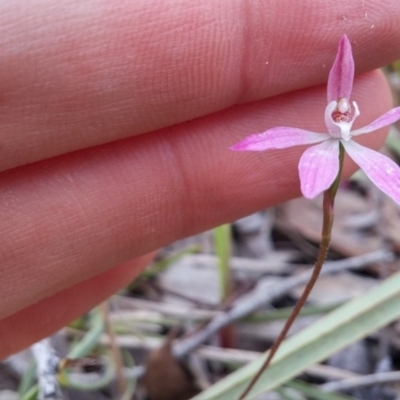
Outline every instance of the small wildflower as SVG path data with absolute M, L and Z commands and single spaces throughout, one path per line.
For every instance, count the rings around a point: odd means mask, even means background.
M 329 133 L 316 133 L 298 128 L 286 127 L 276 127 L 259 134 L 252 134 L 230 149 L 240 151 L 260 151 L 272 149 L 281 149 L 300 145 L 320 143 L 307 149 L 301 157 L 299 164 L 299 171 L 302 194 L 308 198 L 313 198 L 328 189 L 333 183 L 339 172 L 339 144 L 341 143 L 348 154 L 365 173 L 373 183 L 396 202 L 400 205 L 400 169 L 398 165 L 387 157 L 355 142 L 352 138 L 359 135 L 369 133 L 391 124 L 400 119 L 400 107 L 392 109 L 365 127 L 351 131 L 354 120 L 361 114 L 356 102 L 350 103 L 350 99 L 354 76 L 354 63 L 351 46 L 349 39 L 344 35 L 340 41 L 336 58 L 329 75 L 327 90 L 328 104 L 325 110 L 325 123 Z

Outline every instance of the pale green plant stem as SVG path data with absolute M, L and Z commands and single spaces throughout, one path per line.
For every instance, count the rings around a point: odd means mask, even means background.
M 218 259 L 218 268 L 220 288 L 220 295 L 221 301 L 225 301 L 229 296 L 231 292 L 231 278 L 230 273 L 229 262 L 231 251 L 231 229 L 230 224 L 226 224 L 215 228 L 214 231 L 214 237 L 215 249 Z
M 106 332 L 107 332 L 110 344 L 111 355 L 114 363 L 116 367 L 116 378 L 120 394 L 123 394 L 125 391 L 127 383 L 123 371 L 123 363 L 122 358 L 121 351 L 117 344 L 114 331 L 109 317 L 109 306 L 108 302 L 103 302 L 100 306 L 104 322 Z
M 220 295 L 221 303 L 225 303 L 231 295 L 232 291 L 232 277 L 229 262 L 231 254 L 231 224 L 224 224 L 214 229 L 214 239 L 215 249 L 218 260 L 218 267 L 220 290 Z M 232 326 L 228 326 L 220 331 L 221 347 L 232 347 L 234 340 L 234 332 Z

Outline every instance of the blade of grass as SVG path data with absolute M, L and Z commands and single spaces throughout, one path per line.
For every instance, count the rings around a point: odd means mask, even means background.
M 218 269 L 220 286 L 221 300 L 224 301 L 227 299 L 230 294 L 231 290 L 231 278 L 230 274 L 229 261 L 231 253 L 231 229 L 229 224 L 225 224 L 214 229 L 214 237 L 215 249 L 218 259 Z
M 94 309 L 91 313 L 90 328 L 83 338 L 78 342 L 77 342 L 66 358 L 73 359 L 84 357 L 98 344 L 100 337 L 104 331 L 104 323 L 100 313 L 98 309 Z M 38 392 L 38 387 L 36 384 L 21 396 L 21 400 L 36 400 Z M 60 384 L 67 385 L 63 380 L 65 378 L 62 372 L 59 375 Z
M 391 322 L 400 316 L 400 272 L 383 281 L 379 286 L 332 312 L 296 335 L 287 340 L 277 354 L 272 364 L 263 374 L 251 392 L 247 399 L 253 399 L 260 394 L 278 387 L 300 373 L 307 367 L 327 358 L 332 354 Z M 237 399 L 253 376 L 259 369 L 265 359 L 265 355 L 243 367 L 196 396 L 192 400 L 232 400 Z
M 116 367 L 112 359 L 112 355 L 110 353 L 104 363 L 105 369 L 102 373 L 102 375 L 95 379 L 89 379 L 86 381 L 81 381 L 75 377 L 71 374 L 64 370 L 60 372 L 59 377 L 60 382 L 63 386 L 76 389 L 82 391 L 91 391 L 103 389 L 109 385 L 115 380 L 116 376 Z
M 293 394 L 293 389 L 288 390 L 288 388 L 281 387 L 276 390 L 275 393 L 279 394 L 280 398 L 283 400 L 307 400 L 297 392 L 294 392 Z
M 200 251 L 200 247 L 197 245 L 192 245 L 166 257 L 160 260 L 155 262 L 149 267 L 145 270 L 133 281 L 129 284 L 127 289 L 128 291 L 132 290 L 144 282 L 154 277 L 166 269 L 185 255 L 197 253 Z
M 322 392 L 321 390 L 317 388 L 312 385 L 302 381 L 297 380 L 293 380 L 284 385 L 284 387 L 289 387 L 297 390 L 307 396 L 308 399 L 313 400 L 357 400 L 351 397 L 345 395 L 341 395 L 333 393 Z
M 36 373 L 36 366 L 34 362 L 31 362 L 25 373 L 23 375 L 19 385 L 18 392 L 19 398 L 23 398 L 26 393 L 35 385 Z
M 225 224 L 214 229 L 214 243 L 218 261 L 218 269 L 220 288 L 220 296 L 221 302 L 227 301 L 231 294 L 232 290 L 232 280 L 229 262 L 231 251 L 231 228 L 230 224 Z M 222 329 L 219 333 L 222 347 L 234 347 L 234 333 L 233 326 L 229 325 Z
M 258 312 L 241 320 L 241 322 L 250 323 L 263 323 L 286 319 L 290 316 L 293 307 L 283 307 L 285 308 L 273 309 L 269 310 L 266 312 Z M 344 303 L 344 302 L 317 306 L 307 306 L 303 307 L 298 316 L 305 316 L 318 315 L 325 314 L 336 309 Z
M 120 400 L 130 400 L 135 397 L 134 396 L 137 386 L 137 378 L 134 376 L 127 378 L 127 386 L 125 391 Z M 125 350 L 121 350 L 123 351 L 124 363 L 124 365 L 130 369 L 131 370 L 135 367 L 135 363 L 134 360 L 129 351 Z
M 72 359 L 84 357 L 88 355 L 98 344 L 101 336 L 104 332 L 105 328 L 104 322 L 99 308 L 96 308 L 91 312 L 90 317 L 90 328 L 81 340 L 75 344 L 68 354 L 67 358 Z

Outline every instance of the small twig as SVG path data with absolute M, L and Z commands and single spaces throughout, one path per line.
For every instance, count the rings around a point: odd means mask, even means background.
M 185 300 L 188 302 L 193 304 L 198 307 L 209 308 L 215 307 L 214 306 L 214 304 L 210 302 L 201 301 L 195 298 L 188 295 L 183 294 L 168 288 L 165 288 L 161 285 L 154 281 L 147 281 L 144 285 L 153 289 L 160 294 L 172 296 L 181 299 Z
M 236 279 L 248 279 L 248 277 L 256 278 L 265 273 L 276 274 L 280 274 L 283 272 L 291 272 L 293 269 L 293 263 L 290 263 L 299 258 L 299 252 L 292 250 L 275 250 L 268 255 L 265 259 L 257 259 L 233 256 L 229 260 L 231 269 Z M 191 254 L 183 257 L 180 262 L 189 266 L 197 266 L 205 269 L 216 270 L 216 267 L 218 260 L 216 256 L 211 254 L 200 253 L 202 254 Z
M 109 338 L 109 344 L 111 349 L 111 353 L 116 367 L 116 373 L 119 390 L 121 394 L 125 392 L 126 386 L 126 381 L 123 372 L 123 365 L 121 353 L 116 341 L 115 336 L 109 316 L 108 305 L 105 301 L 100 307 L 103 316 L 105 327 L 106 332 Z
M 211 386 L 211 383 L 207 371 L 207 364 L 195 354 L 193 354 L 189 357 L 188 364 L 191 372 L 195 378 L 196 383 L 201 390 L 205 390 Z
M 43 339 L 42 341 L 38 342 L 31 346 L 31 350 L 36 362 L 37 368 L 37 375 L 39 391 L 38 398 L 40 400 L 62 400 L 62 395 L 57 376 L 57 371 L 60 360 L 56 354 L 48 339 Z
M 214 361 L 229 364 L 245 364 L 253 361 L 261 357 L 263 353 L 253 351 L 237 349 L 229 349 L 213 346 L 201 345 L 192 353 L 201 360 Z M 353 372 L 322 364 L 316 364 L 306 368 L 304 372 L 308 374 L 319 378 L 332 380 L 353 378 L 360 375 Z M 144 340 L 132 335 L 121 335 L 116 337 L 117 344 L 122 347 L 134 349 L 144 349 L 151 350 L 160 348 L 165 341 L 161 338 L 157 338 L 153 337 L 144 339 Z M 125 369 L 125 376 L 139 378 L 144 374 L 145 370 L 144 366 L 138 366 L 131 369 Z M 109 340 L 107 336 L 103 336 L 100 341 L 101 343 L 108 344 Z
M 206 341 L 223 327 L 250 314 L 256 310 L 281 297 L 295 288 L 308 282 L 310 278 L 312 271 L 305 271 L 296 276 L 286 278 L 283 282 L 271 284 L 270 280 L 265 280 L 261 279 L 253 290 L 240 298 L 233 305 L 231 309 L 226 312 L 217 315 L 202 329 L 198 332 L 177 343 L 173 347 L 173 353 L 175 357 L 180 358 L 184 357 Z M 337 261 L 326 262 L 321 272 L 321 276 L 338 273 L 344 270 L 361 268 L 368 264 L 389 261 L 394 259 L 393 253 L 386 250 L 379 250 L 359 256 Z
M 171 317 L 177 319 L 183 319 L 187 321 L 209 319 L 221 314 L 221 311 L 205 309 L 195 308 L 194 307 L 181 304 L 164 303 L 148 300 L 137 298 L 126 298 L 115 296 L 117 300 L 116 304 L 125 310 L 130 309 L 138 310 L 142 312 L 147 311 L 147 312 L 160 314 L 166 317 Z M 118 314 L 114 313 L 110 315 L 110 319 L 118 318 L 118 316 L 129 315 L 127 311 L 118 311 Z
M 387 383 L 396 382 L 400 381 L 400 371 L 393 371 L 391 372 L 379 373 L 346 379 L 334 382 L 330 382 L 319 386 L 319 390 L 320 389 L 325 392 L 333 392 L 353 389 L 357 388 L 370 386 Z

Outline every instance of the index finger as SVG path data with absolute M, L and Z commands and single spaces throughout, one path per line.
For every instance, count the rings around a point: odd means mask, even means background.
M 221 110 L 236 103 L 247 102 L 321 83 L 326 80 L 340 36 L 345 32 L 352 39 L 358 73 L 383 65 L 400 56 L 400 32 L 397 28 L 398 18 L 398 0 L 357 3 L 340 0 L 333 2 L 329 0 L 316 1 L 266 0 L 262 1 L 240 0 L 221 2 L 217 0 L 178 0 L 167 2 L 148 0 L 109 2 L 88 0 L 83 3 L 77 0 L 55 3 L 50 0 L 23 4 L 9 0 L 0 3 L 0 85 L 1 89 L 0 116 L 0 170 L 154 130 Z

